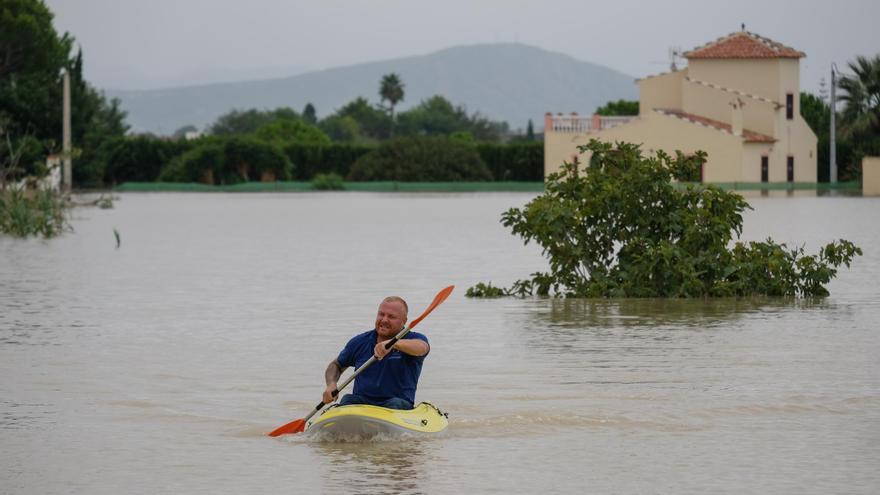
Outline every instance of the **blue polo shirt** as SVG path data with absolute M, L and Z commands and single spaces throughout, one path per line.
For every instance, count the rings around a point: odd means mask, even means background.
M 377 402 L 396 397 L 405 399 L 414 404 L 417 385 L 425 356 L 412 356 L 394 349 L 382 359 L 375 362 L 355 378 L 353 393 Z M 343 369 L 350 366 L 357 369 L 374 355 L 374 348 L 377 342 L 378 332 L 374 329 L 353 337 L 339 354 L 337 361 Z M 422 334 L 410 331 L 403 339 L 418 339 L 428 343 L 427 337 Z

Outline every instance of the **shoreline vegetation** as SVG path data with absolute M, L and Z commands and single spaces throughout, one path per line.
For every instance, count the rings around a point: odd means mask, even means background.
M 538 181 L 458 182 L 405 182 L 399 181 L 341 182 L 338 187 L 331 189 L 322 188 L 311 181 L 275 181 L 273 182 L 249 182 L 225 185 L 211 185 L 200 183 L 142 182 L 127 182 L 112 188 L 114 192 L 260 192 L 307 192 L 327 190 L 358 192 L 504 192 L 534 192 L 539 193 L 544 191 L 544 182 Z M 861 189 L 860 181 L 828 183 L 720 183 L 712 185 L 723 190 L 744 191 L 807 191 L 814 190 L 818 192 L 837 191 L 848 193 L 858 193 Z M 686 187 L 692 183 L 683 182 L 675 183 L 676 187 Z
M 70 228 L 67 211 L 69 207 L 64 197 L 59 193 L 50 189 L 24 190 L 3 187 L 0 191 L 0 234 L 7 234 L 13 237 L 25 238 L 32 236 L 41 236 L 45 238 L 51 238 L 59 235 Z

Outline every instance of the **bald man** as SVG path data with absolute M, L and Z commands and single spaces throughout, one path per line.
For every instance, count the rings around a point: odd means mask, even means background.
M 352 338 L 346 345 L 335 360 L 331 361 L 325 373 L 326 388 L 323 395 L 323 403 L 332 403 L 335 399 L 332 394 L 343 371 L 351 366 L 358 368 L 375 355 L 378 360 L 355 378 L 353 393 L 342 396 L 339 405 L 367 404 L 396 409 L 412 409 L 415 402 L 415 394 L 423 362 L 430 350 L 429 342 L 425 335 L 411 331 L 386 351 L 385 344 L 402 330 L 407 320 L 408 306 L 401 297 L 391 296 L 384 299 L 379 305 L 374 328 Z

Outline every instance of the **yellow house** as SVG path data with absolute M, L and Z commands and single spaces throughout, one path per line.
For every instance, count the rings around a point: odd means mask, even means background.
M 685 53 L 688 63 L 686 68 L 637 80 L 640 90 L 639 115 L 631 117 L 581 117 L 577 115 L 545 115 L 545 175 L 558 171 L 564 161 L 587 160 L 576 148 L 593 138 L 609 142 L 624 141 L 642 144 L 642 150 L 651 153 L 661 149 L 672 155 L 677 149 L 687 154 L 703 149 L 708 155 L 700 177 L 706 182 L 791 182 L 808 183 L 817 181 L 817 138 L 800 114 L 799 59 L 806 54 L 748 31 L 738 31 Z

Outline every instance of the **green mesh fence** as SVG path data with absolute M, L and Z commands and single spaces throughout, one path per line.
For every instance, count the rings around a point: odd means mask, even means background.
M 384 182 L 344 182 L 344 190 L 349 191 L 376 192 L 543 192 L 543 182 L 401 182 L 388 181 Z M 236 192 L 313 191 L 312 183 L 307 181 L 292 181 L 288 182 L 250 182 L 231 185 L 209 185 L 197 183 L 131 182 L 124 183 L 116 187 L 115 191 L 128 192 Z

